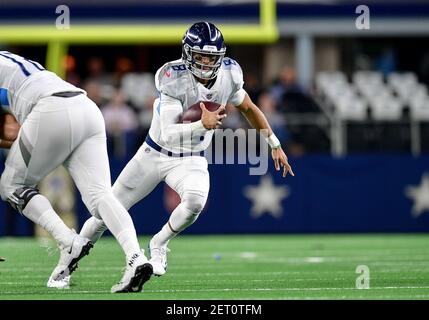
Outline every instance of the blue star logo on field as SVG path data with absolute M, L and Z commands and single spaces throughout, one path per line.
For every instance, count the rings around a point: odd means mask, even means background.
M 416 218 L 423 214 L 425 211 L 429 212 L 429 173 L 425 172 L 421 178 L 420 185 L 416 186 L 407 186 L 405 189 L 405 195 L 413 201 L 413 206 L 411 211 L 411 215 Z
M 253 218 L 257 218 L 261 217 L 264 213 L 268 213 L 275 218 L 280 219 L 283 214 L 282 201 L 290 195 L 290 191 L 288 187 L 284 185 L 279 186 L 274 184 L 271 175 L 267 175 L 261 177 L 259 185 L 255 186 L 246 186 L 243 191 L 244 196 L 249 199 L 252 203 L 252 207 L 250 213 Z

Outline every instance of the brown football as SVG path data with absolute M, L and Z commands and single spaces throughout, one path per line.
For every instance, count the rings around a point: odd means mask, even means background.
M 184 111 L 180 120 L 180 122 L 184 123 L 188 123 L 197 121 L 201 119 L 202 111 L 200 107 L 200 101 L 198 101 L 198 102 L 192 105 L 186 110 Z M 218 103 L 209 101 L 202 101 L 207 109 L 211 112 L 213 112 L 217 110 L 220 106 Z M 223 114 L 224 112 L 220 113 Z

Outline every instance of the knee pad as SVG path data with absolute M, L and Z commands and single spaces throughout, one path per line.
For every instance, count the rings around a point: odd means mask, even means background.
M 192 193 L 186 193 L 183 197 L 183 201 L 182 201 L 185 205 L 187 210 L 188 210 L 194 214 L 198 215 L 204 208 L 207 198 L 207 196 L 202 194 Z
M 40 194 L 38 189 L 31 187 L 23 187 L 19 189 L 18 189 L 11 195 L 7 199 L 13 208 L 22 214 L 22 212 L 25 208 L 26 206 L 33 197 L 39 194 Z
M 122 209 L 121 208 L 125 211 L 127 211 L 117 199 L 112 192 L 106 192 L 106 193 L 98 198 L 96 205 L 96 214 L 93 214 L 94 217 L 102 221 L 104 221 L 103 214 L 100 214 L 100 209 L 105 212 L 107 208 L 112 208 L 108 210 L 113 210 L 114 212 L 118 212 Z
M 101 219 L 100 215 L 99 217 L 98 209 L 101 203 L 108 201 L 109 197 L 112 193 L 108 191 L 100 191 L 98 192 L 92 192 L 84 196 L 82 196 L 82 199 L 84 203 L 91 215 L 99 219 Z

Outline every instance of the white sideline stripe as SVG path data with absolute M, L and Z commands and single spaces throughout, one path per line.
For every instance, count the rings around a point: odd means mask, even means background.
M 255 252 L 240 252 L 239 255 L 240 258 L 245 259 L 255 259 L 257 257 L 257 253 Z
M 280 279 L 282 280 L 274 279 L 239 279 L 235 280 L 227 279 L 223 280 L 215 279 L 208 279 L 204 282 L 213 282 L 217 283 L 222 282 L 247 282 L 245 283 L 252 282 L 277 282 L 281 281 L 286 282 L 293 282 L 316 281 L 324 280 L 335 281 L 345 281 L 348 279 L 344 278 L 325 279 L 321 278 L 314 278 L 310 279 Z M 0 282 L 0 285 L 22 285 L 22 282 L 12 282 Z M 81 275 L 76 278 L 79 279 L 94 279 L 94 277 L 90 275 Z M 200 280 L 181 280 L 180 283 L 194 283 Z M 91 284 L 101 284 L 106 283 L 105 281 L 91 281 Z M 33 277 L 33 279 L 46 279 L 46 277 L 37 276 L 39 277 Z M 416 278 L 400 278 L 403 280 L 407 279 L 410 280 L 419 280 Z
M 278 253 L 269 254 L 260 252 L 217 252 L 219 253 L 201 254 L 185 254 L 175 253 L 174 258 L 178 261 L 187 261 L 191 258 L 202 258 L 211 261 L 213 257 L 219 255 L 229 261 L 236 263 L 241 263 L 243 258 L 257 258 L 256 261 L 277 261 L 305 262 L 314 257 L 304 256 L 278 256 Z M 334 262 L 345 262 L 365 260 L 370 260 L 376 262 L 394 262 L 398 261 L 406 263 L 410 263 L 413 261 L 419 261 L 423 262 L 428 261 L 428 256 L 424 254 L 398 254 L 397 252 L 393 252 L 390 254 L 384 254 L 377 251 L 377 254 L 371 255 L 363 255 L 353 254 L 353 256 L 341 255 L 342 256 L 334 255 L 335 254 L 318 257 L 327 261 Z M 88 261 L 88 265 L 95 264 L 94 262 Z M 44 262 L 35 262 L 35 265 L 42 264 Z M 54 258 L 59 258 L 56 254 Z
M 429 259 L 418 261 L 414 260 L 402 261 L 397 260 L 383 261 L 373 261 L 362 259 L 354 259 L 350 260 L 344 260 L 348 265 L 352 263 L 367 264 L 369 267 L 374 266 L 390 266 L 395 267 L 395 270 L 406 269 L 407 271 L 414 270 L 418 271 L 425 270 L 429 270 Z M 174 269 L 183 269 L 190 270 L 188 269 L 214 268 L 222 264 L 222 268 L 228 267 L 235 268 L 237 264 L 243 266 L 243 259 L 232 261 L 225 259 L 218 261 L 211 259 L 206 263 L 199 263 L 198 265 L 194 265 L 176 260 L 174 263 Z M 308 265 L 310 263 L 314 263 L 316 257 L 307 257 L 307 261 L 297 262 L 299 261 L 285 260 L 258 259 L 246 260 L 250 264 L 257 265 L 263 263 L 276 262 L 283 263 L 288 262 L 294 266 L 302 264 Z M 55 265 L 50 266 L 46 263 L 35 265 L 31 267 L 22 267 L 19 265 L 15 265 L 11 267 L 2 266 L 1 270 L 7 270 L 11 271 L 16 270 L 17 267 L 20 267 L 22 271 L 48 270 L 53 269 Z M 88 270 L 121 270 L 122 265 L 115 267 L 105 267 L 90 263 L 86 264 L 85 262 L 81 266 Z M 327 259 L 321 257 L 324 262 L 328 262 L 335 263 L 340 261 L 327 260 Z M 427 268 L 420 268 L 423 266 L 427 266 Z M 420 267 L 418 268 L 413 268 L 413 266 Z
M 204 289 L 184 289 L 176 290 L 172 289 L 160 290 L 145 290 L 142 292 L 151 293 L 169 293 L 192 292 L 218 292 L 241 291 L 304 291 L 320 291 L 324 290 L 331 291 L 339 291 L 343 290 L 354 291 L 358 292 L 363 290 L 347 287 L 343 288 L 335 287 L 328 287 L 326 288 L 234 288 Z M 394 287 L 388 286 L 390 287 L 373 287 L 362 291 L 370 293 L 373 290 L 400 289 L 429 289 L 429 286 L 404 286 Z M 82 290 L 80 291 L 71 289 L 66 291 L 72 294 L 81 293 L 87 293 L 91 294 L 98 293 L 109 293 L 109 290 L 103 291 L 94 291 Z M 32 295 L 35 293 L 20 293 L 15 291 L 9 292 L 0 291 L 1 294 L 10 294 L 17 295 L 21 294 L 28 295 Z M 56 292 L 52 287 L 47 290 Z M 59 290 L 57 292 L 63 292 L 65 291 Z
M 303 270 L 301 271 L 283 271 L 261 272 L 257 272 L 258 275 L 270 276 L 271 275 L 293 275 L 314 274 L 314 273 L 321 274 L 327 274 L 331 275 L 334 273 L 338 275 L 350 275 L 350 270 L 326 271 Z M 192 273 L 193 276 L 227 276 L 250 275 L 255 276 L 255 271 L 247 272 L 243 271 L 241 272 L 218 272 Z M 396 268 L 394 269 L 379 270 L 373 271 L 373 274 L 396 273 L 403 272 L 405 268 L 409 272 L 429 273 L 429 265 L 426 269 L 416 268 L 409 269 L 411 268 L 405 266 L 401 269 Z M 121 272 L 121 268 L 97 267 L 93 267 L 83 266 L 78 275 L 95 271 L 104 271 Z M 43 267 L 45 268 L 23 268 L 22 271 L 46 271 L 48 278 L 53 268 Z M 179 273 L 174 270 L 174 277 L 189 277 L 189 273 Z M 1 271 L 5 272 L 16 273 L 16 268 L 2 268 Z M 31 278 L 35 275 L 24 275 L 20 274 L 18 278 Z M 172 270 L 182 269 L 175 265 Z M 351 273 L 354 274 L 354 268 Z M 169 273 L 173 275 L 173 272 Z M 94 277 L 93 273 L 91 276 Z
M 429 260 L 426 255 L 425 259 L 411 259 L 403 260 L 397 259 L 383 260 L 379 259 L 375 260 L 367 257 L 351 258 L 346 258 L 344 259 L 332 257 L 314 257 L 292 258 L 264 258 L 248 256 L 245 255 L 245 258 L 229 258 L 222 256 L 219 262 L 211 257 L 206 259 L 205 263 L 200 263 L 197 265 L 191 265 L 179 259 L 175 259 L 175 269 L 199 269 L 203 267 L 209 268 L 221 264 L 223 267 L 228 266 L 234 267 L 237 265 L 242 265 L 244 259 L 249 263 L 254 264 L 274 263 L 295 265 L 305 265 L 317 263 L 363 263 L 372 266 L 389 266 L 394 264 L 397 268 L 403 268 L 408 270 L 414 266 L 420 266 L 418 267 L 429 265 Z M 103 267 L 91 262 L 87 263 L 84 261 L 84 267 L 89 270 L 119 270 L 123 267 L 119 266 L 117 268 L 111 267 Z M 44 263 L 36 263 L 31 267 L 24 267 L 20 270 L 25 271 L 46 270 L 54 267 L 46 267 L 48 263 L 42 262 Z M 12 268 L 2 267 L 2 270 L 16 270 L 16 266 Z
M 344 288 L 332 287 L 330 288 L 234 288 L 212 289 L 186 289 L 176 290 L 172 289 L 160 290 L 144 290 L 147 292 L 203 292 L 205 291 L 210 292 L 214 292 L 218 291 L 222 292 L 227 291 L 314 291 L 329 290 L 333 291 L 342 290 L 360 290 L 355 288 Z M 375 289 L 379 290 L 390 289 L 429 289 L 429 285 L 425 287 L 373 287 L 368 290 Z
M 346 287 L 345 288 L 333 287 L 329 287 L 327 288 L 234 288 L 212 289 L 188 289 L 174 290 L 170 289 L 166 290 L 144 290 L 147 292 L 195 292 L 206 291 L 210 292 L 221 291 L 221 292 L 228 291 L 314 291 L 329 290 L 333 291 L 342 290 L 351 290 L 360 291 L 359 289 Z M 372 287 L 365 291 L 369 291 L 374 289 L 378 290 L 393 289 L 429 289 L 429 286 L 423 286 L 425 287 L 417 286 L 405 286 L 401 287 Z
M 316 278 L 295 278 L 273 279 L 222 279 L 224 280 L 216 279 L 207 279 L 203 281 L 208 282 L 213 282 L 217 283 L 222 282 L 236 282 L 234 283 L 243 282 L 265 282 L 294 282 L 317 281 L 350 281 L 355 279 L 353 278 L 340 277 L 332 278 L 323 278 L 320 277 Z M 94 275 L 88 274 L 80 274 L 71 277 L 74 279 L 82 280 L 85 279 L 106 278 L 103 276 L 95 277 Z M 0 285 L 22 285 L 22 282 L 14 282 L 6 281 L 4 282 L 0 281 Z M 22 276 L 19 278 L 46 279 L 46 276 Z M 401 277 L 401 280 L 421 280 L 421 277 Z M 195 283 L 201 280 L 180 280 L 181 283 Z M 106 283 L 106 281 L 91 281 L 92 284 L 101 284 Z M 390 280 L 390 278 L 377 277 L 377 281 L 384 280 Z M 112 278 L 117 278 L 117 276 L 112 276 Z
M 326 261 L 326 258 L 324 257 L 308 257 L 304 259 L 305 262 L 312 263 L 320 263 Z

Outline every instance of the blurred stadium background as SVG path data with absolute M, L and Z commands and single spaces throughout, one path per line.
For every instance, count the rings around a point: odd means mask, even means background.
M 400 233 L 397 243 L 410 239 L 404 233 L 420 232 L 420 246 L 426 240 L 429 224 L 429 2 L 424 0 L 368 0 L 364 2 L 349 0 L 239 0 L 233 1 L 209 0 L 169 1 L 110 0 L 40 1 L 2 0 L 0 6 L 0 49 L 11 51 L 42 63 L 72 83 L 83 88 L 99 106 L 105 116 L 113 182 L 144 140 L 151 121 L 153 101 L 157 94 L 154 84 L 154 72 L 166 62 L 181 56 L 180 40 L 185 30 L 195 21 L 206 20 L 217 24 L 224 33 L 228 56 L 238 61 L 244 71 L 245 89 L 266 115 L 285 148 L 296 175 L 283 180 L 271 165 L 266 176 L 252 176 L 248 174 L 249 165 L 210 165 L 211 187 L 208 203 L 203 214 L 185 233 L 205 235 L 210 234 L 383 233 L 387 242 L 391 233 Z M 162 185 L 130 211 L 139 234 L 146 236 L 156 233 L 180 199 L 173 191 Z M 88 215 L 67 175 L 59 168 L 42 183 L 41 188 L 70 225 L 79 230 Z M 0 205 L 0 236 L 44 236 L 31 222 L 13 211 L 3 201 Z M 54 22 L 61 15 L 54 10 L 61 4 L 70 8 L 70 29 L 57 29 Z M 427 250 L 412 242 L 407 260 L 427 265 Z M 362 3 L 370 9 L 370 29 L 357 29 L 356 22 L 361 13 L 355 10 Z M 248 126 L 243 118 L 230 107 L 225 127 L 234 129 Z M 417 283 L 425 282 L 426 299 L 428 295 L 427 278 L 417 279 Z M 384 245 L 375 241 L 378 250 L 373 258 L 382 251 Z M 365 239 L 365 247 L 370 251 L 372 241 Z M 319 249 L 317 240 L 310 238 L 310 242 Z M 2 150 L 2 166 L 7 152 Z

